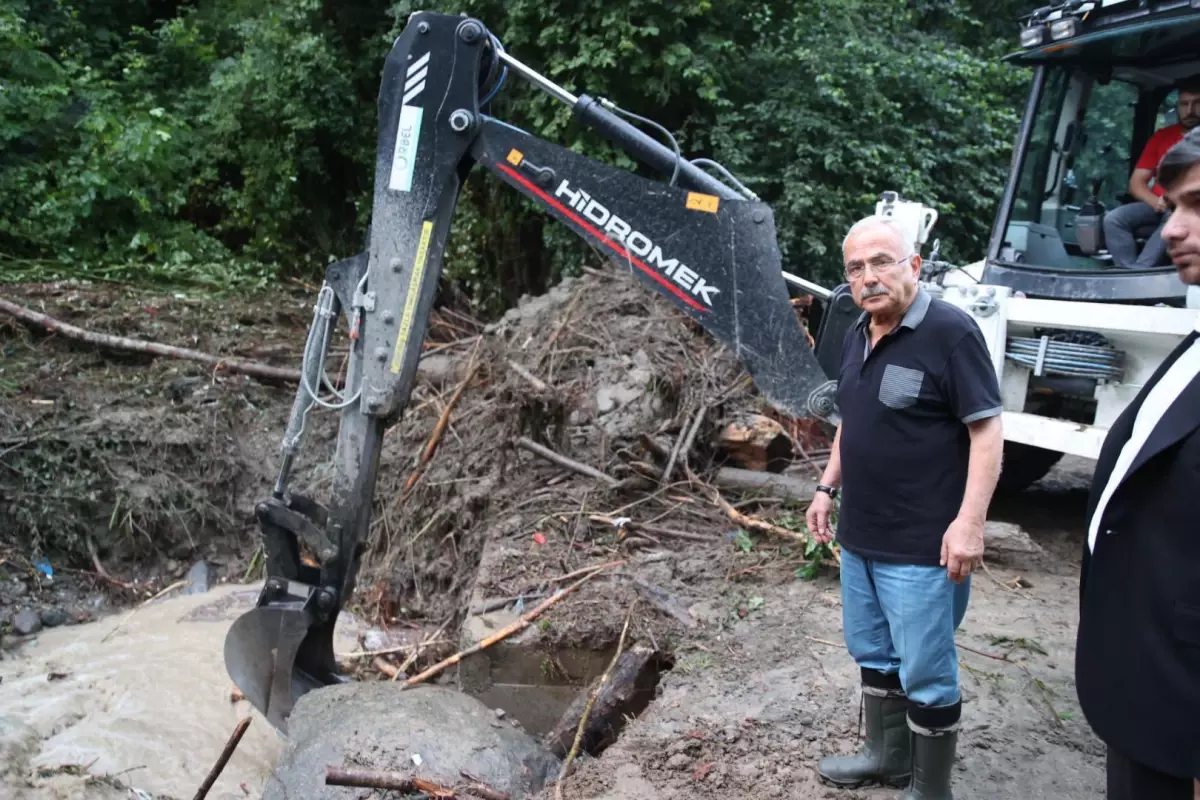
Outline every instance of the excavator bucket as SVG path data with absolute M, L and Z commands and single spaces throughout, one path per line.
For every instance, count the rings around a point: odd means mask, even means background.
M 258 606 L 237 619 L 226 636 L 224 655 L 227 670 L 236 685 L 250 702 L 279 730 L 287 733 L 287 719 L 300 696 L 321 686 L 340 681 L 333 656 L 333 627 L 319 622 L 298 597 L 282 603 Z

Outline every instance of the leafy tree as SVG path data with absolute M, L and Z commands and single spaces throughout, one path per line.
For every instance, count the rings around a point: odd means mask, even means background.
M 1021 78 L 998 62 L 1015 26 L 1014 6 L 966 0 L 819 0 L 747 2 L 700 0 L 465 0 L 383 5 L 365 0 L 9 0 L 0 10 L 0 260 L 8 277 L 72 274 L 139 280 L 263 281 L 284 273 L 318 274 L 327 262 L 361 250 L 370 216 L 379 76 L 384 58 L 407 18 L 418 6 L 477 16 L 525 61 L 570 90 L 607 98 L 670 129 L 688 156 L 719 159 L 774 207 L 782 248 L 791 269 L 827 281 L 838 276 L 837 244 L 850 221 L 870 211 L 880 192 L 891 188 L 940 208 L 939 231 L 951 255 L 973 259 L 981 251 L 1008 164 Z M 447 260 L 448 274 L 487 308 L 497 310 L 526 292 L 538 292 L 591 255 L 581 242 L 506 187 L 479 172 L 466 185 Z M 512 79 L 489 111 L 537 135 L 631 170 L 640 168 L 573 119 L 569 108 Z

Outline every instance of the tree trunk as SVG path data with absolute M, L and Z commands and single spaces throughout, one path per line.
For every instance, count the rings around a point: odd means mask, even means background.
M 645 709 L 652 699 L 662 666 L 660 654 L 649 646 L 639 645 L 625 651 L 621 656 L 608 681 L 593 704 L 584 729 L 580 750 L 594 756 L 615 741 L 625 723 L 626 715 L 633 717 Z M 573 743 L 584 709 L 595 686 L 595 681 L 577 697 L 545 740 L 544 745 L 560 759 L 565 758 Z

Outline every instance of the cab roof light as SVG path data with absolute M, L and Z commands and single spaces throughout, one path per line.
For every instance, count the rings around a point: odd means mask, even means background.
M 1020 31 L 1020 43 L 1023 48 L 1031 48 L 1040 45 L 1044 42 L 1045 38 L 1046 29 L 1044 25 L 1037 25 L 1024 28 Z M 1200 2 L 1200 0 L 1194 0 L 1194 2 Z
M 1074 18 L 1065 18 L 1054 21 L 1050 26 L 1050 35 L 1053 40 L 1058 41 L 1072 37 L 1077 33 L 1078 27 L 1078 20 Z

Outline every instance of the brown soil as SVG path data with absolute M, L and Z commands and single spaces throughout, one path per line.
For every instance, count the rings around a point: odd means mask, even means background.
M 855 667 L 841 646 L 836 567 L 798 542 L 740 530 L 716 505 L 708 482 L 724 458 L 710 443 L 722 420 L 746 411 L 769 413 L 734 361 L 695 325 L 626 275 L 590 273 L 527 302 L 487 329 L 477 351 L 469 340 L 430 357 L 404 419 L 387 434 L 377 488 L 375 521 L 352 609 L 383 628 L 432 630 L 448 618 L 462 624 L 470 598 L 510 598 L 554 592 L 565 572 L 618 559 L 628 563 L 558 605 L 534 628 L 535 646 L 612 649 L 637 590 L 630 576 L 665 591 L 697 621 L 691 628 L 641 599 L 629 637 L 669 653 L 675 667 L 663 676 L 659 698 L 597 759 L 585 759 L 563 787 L 566 798 L 883 797 L 886 791 L 834 792 L 816 783 L 813 769 L 820 754 L 854 747 L 858 714 Z M 293 389 L 171 360 L 103 353 L 0 320 L 1 450 L 0 516 L 7 580 L 0 588 L 5 615 L 34 604 L 68 603 L 79 618 L 106 593 L 126 602 L 173 581 L 197 557 L 213 563 L 226 581 L 255 577 L 252 505 L 270 491 Z M 961 652 L 966 704 L 956 788 L 965 797 L 1092 797 L 1101 790 L 1102 751 L 1078 711 L 1071 681 L 1082 477 L 1060 470 L 1010 507 L 998 502 L 992 516 L 1026 524 L 1046 552 L 990 562 L 992 575 L 978 574 L 960 642 L 997 658 Z M 312 292 L 279 290 L 261 297 L 194 300 L 65 286 L 6 289 L 6 296 L 84 327 L 296 368 L 311 310 Z M 336 428 L 335 414 L 311 414 L 295 489 L 321 496 Z M 802 531 L 801 505 L 725 491 L 743 512 Z M 471 377 L 434 456 L 406 498 L 403 489 L 452 393 L 469 373 Z M 618 488 L 563 468 L 514 445 L 521 435 L 623 482 Z M 667 488 L 656 481 L 669 451 L 702 403 L 708 407 L 691 452 L 681 459 Z M 592 516 L 621 517 L 710 537 L 707 543 L 630 535 Z M 480 331 L 468 317 L 446 313 L 432 330 L 438 343 Z M 822 447 L 822 430 L 786 422 L 790 434 L 808 449 Z M 49 588 L 31 565 L 44 555 L 57 570 Z M 96 576 L 87 540 L 108 572 L 133 592 Z M 790 470 L 811 476 L 813 465 L 799 461 Z M 537 387 L 508 362 L 517 363 L 544 385 Z M 1029 515 L 1033 507 L 1051 515 L 1051 525 Z M 421 662 L 453 650 L 446 644 Z

